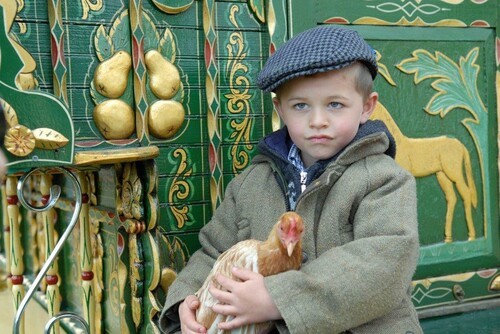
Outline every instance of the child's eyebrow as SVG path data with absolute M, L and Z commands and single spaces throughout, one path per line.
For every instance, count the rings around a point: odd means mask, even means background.
M 333 100 L 346 100 L 347 98 L 346 96 L 339 94 L 334 94 L 336 95 L 331 95 L 326 97 L 326 99 Z M 311 98 L 299 96 L 295 96 L 287 99 L 285 101 L 292 102 L 296 100 L 299 101 L 302 101 L 310 99 Z

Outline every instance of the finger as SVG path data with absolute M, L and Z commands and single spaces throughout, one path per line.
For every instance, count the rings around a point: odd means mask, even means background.
M 217 303 L 211 307 L 212 311 L 218 314 L 225 316 L 233 316 L 233 317 L 238 315 L 235 307 L 231 305 Z
M 182 329 L 182 333 L 205 333 L 207 332 L 205 328 L 206 327 L 204 327 L 196 322 L 197 321 L 186 321 L 184 328 Z
M 233 291 L 237 282 L 230 278 L 226 276 L 221 274 L 217 274 L 215 278 L 216 278 L 216 281 L 220 284 L 222 288 L 230 292 Z
M 259 274 L 249 269 L 243 268 L 234 267 L 231 269 L 234 277 L 242 281 L 246 281 L 259 276 Z
M 218 325 L 218 329 L 223 330 L 230 330 L 242 327 L 242 326 L 246 325 L 246 324 L 241 317 L 235 317 L 230 320 L 231 321 L 224 322 L 220 322 Z
M 196 310 L 199 306 L 200 305 L 199 301 L 197 297 L 193 295 L 189 295 L 191 296 L 186 297 L 185 301 L 187 306 L 192 310 Z
M 231 299 L 231 292 L 219 289 L 212 283 L 209 286 L 209 291 L 212 296 L 221 303 L 225 304 L 230 303 Z
M 180 304 L 179 309 L 179 315 L 181 322 L 182 333 L 206 333 L 206 328 L 200 324 L 196 320 L 196 310 L 199 305 L 199 301 L 197 297 L 193 295 L 185 297 L 187 298 Z

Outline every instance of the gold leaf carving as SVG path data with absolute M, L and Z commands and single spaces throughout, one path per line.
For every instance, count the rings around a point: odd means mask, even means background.
M 83 12 L 82 19 L 84 20 L 88 18 L 88 15 L 90 11 L 98 11 L 102 8 L 103 4 L 103 0 L 81 0 Z
M 489 289 L 495 291 L 500 291 L 500 275 L 499 275 L 495 277 L 491 283 Z
M 5 118 L 9 127 L 13 127 L 19 124 L 18 118 L 16 113 L 14 109 L 5 100 L 1 99 L 0 98 L 0 103 L 3 108 Z
M 227 46 L 229 60 L 227 64 L 227 70 L 229 73 L 229 82 L 231 93 L 225 94 L 227 100 L 227 109 L 233 114 L 245 115 L 242 121 L 232 120 L 230 124 L 233 131 L 229 138 L 234 139 L 231 149 L 231 154 L 233 165 L 233 173 L 236 174 L 247 166 L 249 162 L 249 153 L 245 150 L 250 150 L 254 147 L 250 143 L 250 134 L 252 126 L 252 120 L 249 116 L 250 112 L 250 100 L 253 95 L 250 91 L 250 82 L 248 78 L 248 66 L 245 64 L 247 56 L 246 48 L 243 34 L 239 30 L 239 26 L 236 17 L 239 7 L 235 5 L 231 7 L 230 20 L 236 29 L 230 36 Z M 241 149 L 243 144 L 245 149 Z
M 177 14 L 182 12 L 190 8 L 193 3 L 193 0 L 152 0 L 152 1 L 157 8 L 164 12 L 168 14 Z
M 176 203 L 187 198 L 191 191 L 189 183 L 185 180 L 193 173 L 191 168 L 188 169 L 188 163 L 187 154 L 184 149 L 176 149 L 173 154 L 175 158 L 180 158 L 180 163 L 175 177 L 172 185 L 169 190 L 168 199 L 170 203 Z M 184 227 L 185 224 L 188 219 L 188 214 L 189 210 L 188 206 L 184 205 L 173 205 L 169 207 L 174 216 L 177 223 L 177 227 L 180 229 Z
M 180 87 L 180 75 L 175 65 L 166 59 L 156 50 L 149 50 L 145 56 L 145 62 L 150 78 L 150 87 L 152 91 L 158 98 L 165 99 L 170 99 L 176 94 Z
M 35 147 L 35 143 L 36 139 L 32 131 L 26 127 L 21 125 L 16 125 L 16 126 L 9 128 L 5 137 L 5 148 L 12 154 L 16 156 L 25 156 L 29 154 L 33 151 Z
M 33 90 L 38 86 L 38 82 L 36 78 L 34 77 L 33 73 L 19 73 L 19 74 L 16 78 L 16 85 L 25 91 L 29 90 Z
M 35 146 L 38 148 L 52 150 L 60 148 L 65 146 L 69 141 L 65 136 L 54 130 L 47 128 L 39 128 L 32 131 L 36 140 Z
M 132 57 L 125 51 L 119 51 L 110 58 L 99 64 L 94 74 L 94 84 L 97 91 L 104 96 L 111 98 L 117 98 L 123 95 L 126 88 L 130 70 L 132 67 Z

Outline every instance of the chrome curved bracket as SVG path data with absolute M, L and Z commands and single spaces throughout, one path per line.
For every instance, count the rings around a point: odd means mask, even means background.
M 30 288 L 22 300 L 16 312 L 13 328 L 13 334 L 19 334 L 20 321 L 24 311 L 28 303 L 34 294 L 40 282 L 44 277 L 49 268 L 50 268 L 61 250 L 65 241 L 67 240 L 77 223 L 82 205 L 82 194 L 81 187 L 77 179 L 71 172 L 64 168 L 60 167 L 52 168 L 60 171 L 64 174 L 71 180 L 75 189 L 75 207 L 71 221 L 58 241 L 44 264 L 35 278 Z M 46 205 L 41 207 L 34 207 L 25 200 L 23 191 L 25 183 L 32 174 L 40 170 L 40 168 L 36 168 L 31 170 L 20 178 L 17 185 L 17 195 L 21 203 L 26 209 L 37 212 L 42 212 L 50 209 L 55 205 L 61 194 L 61 188 L 57 185 L 53 185 L 50 190 L 50 196 Z M 46 328 L 50 328 L 59 318 L 74 318 L 83 324 L 89 334 L 89 327 L 85 320 L 77 314 L 70 312 L 65 312 L 55 316 L 48 321 Z
M 72 312 L 62 312 L 57 315 L 51 318 L 47 323 L 44 330 L 44 333 L 48 334 L 55 323 L 55 322 L 63 318 L 72 318 L 79 321 L 84 328 L 87 333 L 90 333 L 90 329 L 88 324 L 87 323 L 84 318 L 77 314 Z

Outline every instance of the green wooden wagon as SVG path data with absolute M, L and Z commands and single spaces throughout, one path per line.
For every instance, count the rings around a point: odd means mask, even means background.
M 85 322 L 91 333 L 159 333 L 156 321 L 170 284 L 198 246 L 197 233 L 223 198 L 226 184 L 249 164 L 261 137 L 281 126 L 269 96 L 258 91 L 254 79 L 268 56 L 291 36 L 318 24 L 346 25 L 360 32 L 376 50 L 380 74 L 375 84 L 381 98 L 374 117 L 385 120 L 399 145 L 396 160 L 416 177 L 421 248 L 419 264 L 414 276 L 412 297 L 426 333 L 500 333 L 499 119 L 500 110 L 500 8 L 497 0 L 138 0 L 0 0 L 0 98 L 8 123 L 3 150 L 10 162 L 2 186 L 0 261 L 5 289 L 12 291 L 13 309 L 18 311 L 14 332 L 25 332 L 25 324 L 39 321 L 21 313 L 29 299 L 40 303 L 54 321 L 52 331 L 80 332 Z M 1 332 L 12 331 L 13 324 L 0 324 Z

